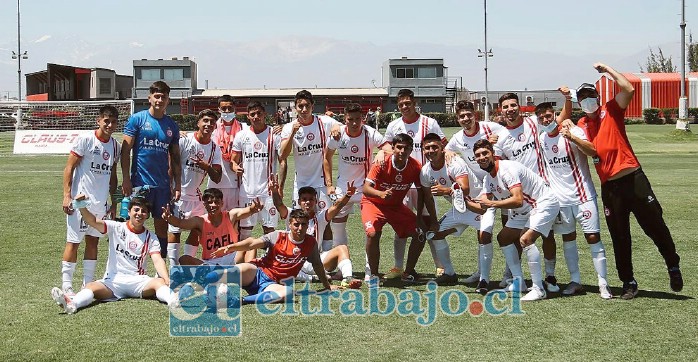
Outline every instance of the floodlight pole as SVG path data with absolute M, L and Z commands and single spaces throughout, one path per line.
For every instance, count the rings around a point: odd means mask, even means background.
M 685 41 L 685 29 L 686 25 L 685 20 L 685 0 L 682 0 L 681 23 L 680 22 L 681 36 L 681 68 L 680 87 L 679 110 L 679 118 L 676 123 L 676 129 L 688 131 L 689 129 L 689 125 L 687 119 L 688 100 L 685 91 L 685 80 L 686 82 L 685 66 L 686 62 L 685 57 L 686 48 Z
M 484 51 L 478 49 L 478 57 L 484 57 L 485 62 L 485 66 L 484 70 L 485 74 L 485 99 L 484 120 L 489 121 L 489 105 L 488 82 L 488 58 L 493 56 L 492 49 L 488 48 L 487 41 L 487 0 L 484 0 Z

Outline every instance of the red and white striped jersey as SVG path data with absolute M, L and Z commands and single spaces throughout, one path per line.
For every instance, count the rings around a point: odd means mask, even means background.
M 425 163 L 421 145 L 424 137 L 430 133 L 434 133 L 440 136 L 445 145 L 446 141 L 446 138 L 440 127 L 435 119 L 420 114 L 416 122 L 406 123 L 401 117 L 389 123 L 386 129 L 385 138 L 390 143 L 397 134 L 404 133 L 410 136 L 414 142 L 414 146 L 410 156 L 416 160 L 421 164 Z
M 476 123 L 478 129 L 473 134 L 469 134 L 463 129 L 455 133 L 444 149 L 457 153 L 463 158 L 467 165 L 471 174 L 470 181 L 471 197 L 477 196 L 482 188 L 481 182 L 487 173 L 479 167 L 475 160 L 473 147 L 475 143 L 482 139 L 487 139 L 493 135 L 498 136 L 498 141 L 493 146 L 495 152 L 495 156 L 501 156 L 504 143 L 509 135 L 505 128 L 497 123 L 488 121 L 483 121 Z
M 180 137 L 179 141 L 181 170 L 181 199 L 185 201 L 197 201 L 201 200 L 201 196 L 200 187 L 203 182 L 207 172 L 191 160 L 199 158 L 205 161 L 210 165 L 218 164 L 222 166 L 222 161 L 220 149 L 212 140 L 206 144 L 200 143 L 196 138 L 196 132 L 192 132 L 185 137 Z
M 101 232 L 108 235 L 108 243 L 109 247 L 108 256 L 104 279 L 108 279 L 112 278 L 116 275 L 143 275 L 147 274 L 146 267 L 149 254 L 161 253 L 160 244 L 156 235 L 145 229 L 139 233 L 134 232 L 129 226 L 129 222 L 120 222 L 109 220 L 105 220 L 105 229 Z
M 536 118 L 532 117 L 524 117 L 522 124 L 514 128 L 506 127 L 510 137 L 508 137 L 503 146 L 503 157 L 509 160 L 517 161 L 527 167 L 548 182 L 546 173 L 544 160 L 539 148 L 540 143 L 539 138 L 539 133 Z
M 273 135 L 272 128 L 267 126 L 265 130 L 256 134 L 252 127 L 247 128 L 237 133 L 233 142 L 232 151 L 241 155 L 241 162 L 244 172 L 242 176 L 241 191 L 241 195 L 252 198 L 268 196 L 268 182 L 272 174 L 277 173 L 278 161 L 278 153 L 281 137 Z
M 542 153 L 548 168 L 548 180 L 552 189 L 559 201 L 561 206 L 571 206 L 581 204 L 596 198 L 597 194 L 591 176 L 586 155 L 582 153 L 577 146 L 559 133 L 553 137 L 546 133 L 542 133 L 540 138 Z M 579 139 L 587 140 L 585 132 L 580 127 L 574 127 L 569 131 Z
M 510 190 L 516 187 L 521 187 L 524 201 L 521 207 L 513 210 L 519 212 L 524 213 L 537 206 L 537 203 L 543 200 L 555 199 L 553 192 L 543 179 L 519 162 L 507 160 L 497 160 L 495 168 L 496 176 L 492 176 L 488 173 L 483 181 L 484 185 L 483 191 L 488 194 L 493 194 L 497 199 L 501 200 L 511 196 Z
M 304 186 L 309 186 L 317 188 L 326 186 L 324 178 L 323 167 L 324 153 L 328 137 L 333 126 L 340 124 L 335 119 L 325 116 L 313 116 L 313 122 L 306 126 L 301 126 L 294 136 L 292 142 L 294 162 L 296 166 L 295 173 L 294 188 L 297 189 Z M 283 141 L 290 138 L 293 126 L 293 122 L 284 125 L 281 134 L 281 140 Z
M 386 142 L 384 136 L 371 127 L 364 125 L 360 134 L 355 137 L 350 136 L 346 130 L 346 126 L 341 126 L 341 136 L 339 140 L 329 137 L 327 145 L 328 149 L 337 150 L 339 159 L 337 167 L 338 169 L 337 186 L 345 191 L 347 183 L 353 181 L 357 189 L 357 193 L 361 193 L 364 180 L 370 169 L 374 149 L 382 147 Z

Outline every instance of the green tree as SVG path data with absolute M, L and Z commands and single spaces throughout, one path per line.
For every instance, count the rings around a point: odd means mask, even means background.
M 658 53 L 654 53 L 651 47 L 650 50 L 650 54 L 647 59 L 646 64 L 644 68 L 640 65 L 641 72 L 656 73 L 669 73 L 676 72 L 676 67 L 673 65 L 671 56 L 667 58 L 665 57 L 661 48 L 658 48 Z
M 690 72 L 698 72 L 698 43 L 694 43 L 692 38 L 692 34 L 689 34 L 688 55 L 688 63 Z

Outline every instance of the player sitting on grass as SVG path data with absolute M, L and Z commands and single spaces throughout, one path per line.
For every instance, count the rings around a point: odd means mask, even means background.
M 185 248 L 185 254 L 179 258 L 180 265 L 232 265 L 244 261 L 245 253 L 230 253 L 217 258 L 211 258 L 212 252 L 222 247 L 239 241 L 238 228 L 239 221 L 261 210 L 262 206 L 257 198 L 252 200 L 252 204 L 248 207 L 229 210 L 222 210 L 223 202 L 223 192 L 216 188 L 209 188 L 204 191 L 202 198 L 207 214 L 202 216 L 196 216 L 184 219 L 173 216 L 168 206 L 163 209 L 163 218 L 171 225 L 183 229 L 196 231 L 198 235 L 198 240 L 193 240 L 197 245 L 191 244 L 188 239 Z M 199 244 L 202 248 L 202 259 L 195 258 Z
M 347 182 L 345 194 L 334 204 L 329 208 L 316 213 L 317 203 L 317 193 L 314 187 L 300 187 L 297 197 L 299 206 L 309 216 L 309 224 L 307 233 L 317 238 L 321 236 L 327 225 L 346 205 L 356 192 L 356 188 L 353 182 Z M 338 245 L 334 246 L 331 240 L 327 243 L 318 244 L 318 249 L 325 271 L 332 271 L 339 268 L 339 275 L 342 279 L 341 286 L 346 288 L 357 289 L 362 285 L 361 280 L 353 279 L 353 266 L 351 262 L 347 245 Z M 272 177 L 269 187 L 276 207 L 282 219 L 286 219 L 289 213 L 288 209 L 283 203 L 280 191 L 280 186 L 276 177 Z M 298 276 L 300 280 L 309 281 L 314 276 L 319 277 L 310 263 L 306 261 Z
M 52 288 L 51 297 L 69 314 L 74 313 L 77 309 L 86 307 L 96 300 L 103 301 L 108 301 L 126 298 L 148 298 L 153 296 L 172 307 L 178 305 L 178 300 L 169 287 L 169 278 L 166 265 L 160 253 L 160 243 L 156 236 L 144 227 L 144 223 L 148 218 L 150 210 L 150 205 L 144 198 L 134 197 L 129 204 L 129 221 L 119 222 L 108 220 L 99 220 L 87 209 L 89 202 L 84 194 L 80 194 L 75 199 L 75 207 L 79 209 L 83 219 L 88 225 L 108 236 L 109 242 L 109 249 L 106 269 L 103 279 L 89 283 L 72 298 L 68 296 L 59 288 Z M 159 277 L 155 278 L 148 276 L 146 271 L 147 259 L 149 253 Z
M 212 253 L 212 257 L 217 258 L 233 252 L 267 248 L 268 252 L 265 256 L 248 263 L 238 264 L 241 281 L 241 285 L 249 294 L 241 300 L 243 304 L 282 302 L 288 295 L 289 290 L 280 282 L 289 278 L 294 278 L 300 271 L 307 259 L 312 265 L 314 270 L 325 289 L 335 290 L 338 286 L 332 286 L 326 276 L 315 237 L 307 234 L 310 216 L 304 211 L 299 209 L 291 211 L 289 218 L 289 231 L 276 230 L 259 238 L 251 238 L 220 248 Z M 217 279 L 225 269 L 212 272 L 207 275 L 207 280 Z M 239 305 L 238 301 L 228 301 L 229 306 Z

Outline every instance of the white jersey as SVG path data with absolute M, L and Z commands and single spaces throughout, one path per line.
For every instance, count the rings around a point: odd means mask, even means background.
M 268 183 L 271 175 L 277 173 L 278 163 L 278 153 L 281 137 L 274 135 L 271 127 L 267 126 L 264 131 L 257 133 L 251 128 L 247 128 L 237 133 L 234 140 L 232 148 L 233 152 L 241 154 L 241 164 L 244 171 L 242 176 L 241 191 L 241 197 L 255 198 L 268 196 Z
M 200 158 L 210 165 L 222 165 L 222 162 L 220 150 L 212 140 L 205 144 L 200 143 L 196 138 L 196 132 L 188 134 L 186 137 L 180 137 L 179 142 L 181 166 L 181 199 L 184 201 L 197 201 L 201 200 L 201 195 L 200 188 L 206 176 L 207 172 L 198 166 L 192 159 Z
M 476 122 L 477 130 L 472 134 L 467 134 L 463 128 L 454 134 L 446 146 L 445 149 L 459 154 L 465 161 L 470 171 L 470 197 L 477 197 L 482 187 L 482 181 L 487 172 L 481 169 L 475 159 L 474 154 L 474 144 L 481 139 L 487 139 L 493 135 L 498 135 L 498 141 L 493 146 L 496 156 L 501 156 L 503 147 L 506 140 L 509 135 L 505 128 L 497 123 L 486 121 Z
M 225 126 L 222 120 L 219 119 L 216 124 L 216 128 L 212 134 L 212 140 L 218 145 L 221 152 L 222 162 L 222 174 L 221 181 L 218 183 L 212 182 L 209 177 L 208 187 L 223 188 L 229 188 L 238 189 L 240 181 L 236 173 L 232 171 L 230 164 L 223 156 L 223 151 L 230 152 L 232 147 L 232 143 L 236 134 L 241 131 L 249 127 L 246 123 L 243 123 L 236 120 L 232 122 L 230 126 Z
M 429 187 L 438 184 L 442 186 L 451 187 L 459 178 L 468 177 L 469 175 L 468 167 L 463 159 L 459 157 L 455 157 L 451 160 L 450 165 L 445 163 L 444 166 L 437 170 L 432 167 L 431 162 L 427 162 L 421 169 L 420 176 L 420 180 L 422 187 Z M 449 203 L 452 203 L 452 197 L 449 195 L 444 196 Z
M 306 126 L 301 126 L 294 136 L 292 142 L 294 160 L 296 165 L 295 170 L 294 189 L 305 186 L 317 187 L 322 187 L 326 186 L 323 170 L 324 151 L 326 146 L 327 139 L 333 126 L 340 124 L 331 117 L 314 115 L 312 123 Z M 294 123 L 288 123 L 284 125 L 281 134 L 281 141 L 287 140 L 290 137 Z
M 501 200 L 511 196 L 510 189 L 514 187 L 520 186 L 522 191 L 524 201 L 522 207 L 511 210 L 521 213 L 525 213 L 536 207 L 539 202 L 543 201 L 547 201 L 551 199 L 556 200 L 552 191 L 545 181 L 528 168 L 519 162 L 506 160 L 498 160 L 496 177 L 492 177 L 488 172 L 483 181 L 483 191 L 488 194 L 493 194 L 496 198 Z
M 435 119 L 420 114 L 416 122 L 406 123 L 401 117 L 389 123 L 386 130 L 385 137 L 386 141 L 392 142 L 395 135 L 402 133 L 408 134 L 414 140 L 414 146 L 410 156 L 420 162 L 420 164 L 424 164 L 426 161 L 423 156 L 421 145 L 424 137 L 425 136 L 430 133 L 435 133 L 445 140 L 446 138 L 440 127 Z
M 115 164 L 120 158 L 120 146 L 115 139 L 111 137 L 105 142 L 99 139 L 95 133 L 85 134 L 78 137 L 70 152 L 74 155 L 80 158 L 73 174 L 71 193 L 73 197 L 81 193 L 86 194 L 92 205 L 101 207 L 107 204 L 109 196 L 109 186 L 112 172 L 115 172 Z
M 515 128 L 505 127 L 509 134 L 504 144 L 502 156 L 507 159 L 517 161 L 530 169 L 547 182 L 547 177 L 545 171 L 545 163 L 542 155 L 540 151 L 539 132 L 537 125 L 537 121 L 531 117 L 524 117 L 522 124 Z
M 105 220 L 105 229 L 103 233 L 108 235 L 109 244 L 108 258 L 105 272 L 104 279 L 111 279 L 117 275 L 145 275 L 147 272 L 146 268 L 148 256 L 157 253 L 161 253 L 160 244 L 156 235 L 145 228 L 141 233 L 136 233 L 131 230 L 127 224 L 129 222 L 118 222 L 109 220 Z
M 373 150 L 382 146 L 386 143 L 384 136 L 370 126 L 364 125 L 359 136 L 353 137 L 349 136 L 346 130 L 346 126 L 342 126 L 340 130 L 342 136 L 339 140 L 329 137 L 327 145 L 327 149 L 337 150 L 339 159 L 337 167 L 338 169 L 337 186 L 346 191 L 346 185 L 353 181 L 354 185 L 357 189 L 357 194 L 362 192 L 362 185 L 371 165 Z
M 542 152 L 548 167 L 548 179 L 551 187 L 559 201 L 561 206 L 570 206 L 582 204 L 588 201 L 595 199 L 597 195 L 590 172 L 586 155 L 579 150 L 578 146 L 564 137 L 559 132 L 554 138 L 544 132 L 540 138 Z M 587 140 L 585 132 L 580 128 L 575 126 L 569 131 L 575 136 L 583 140 Z

